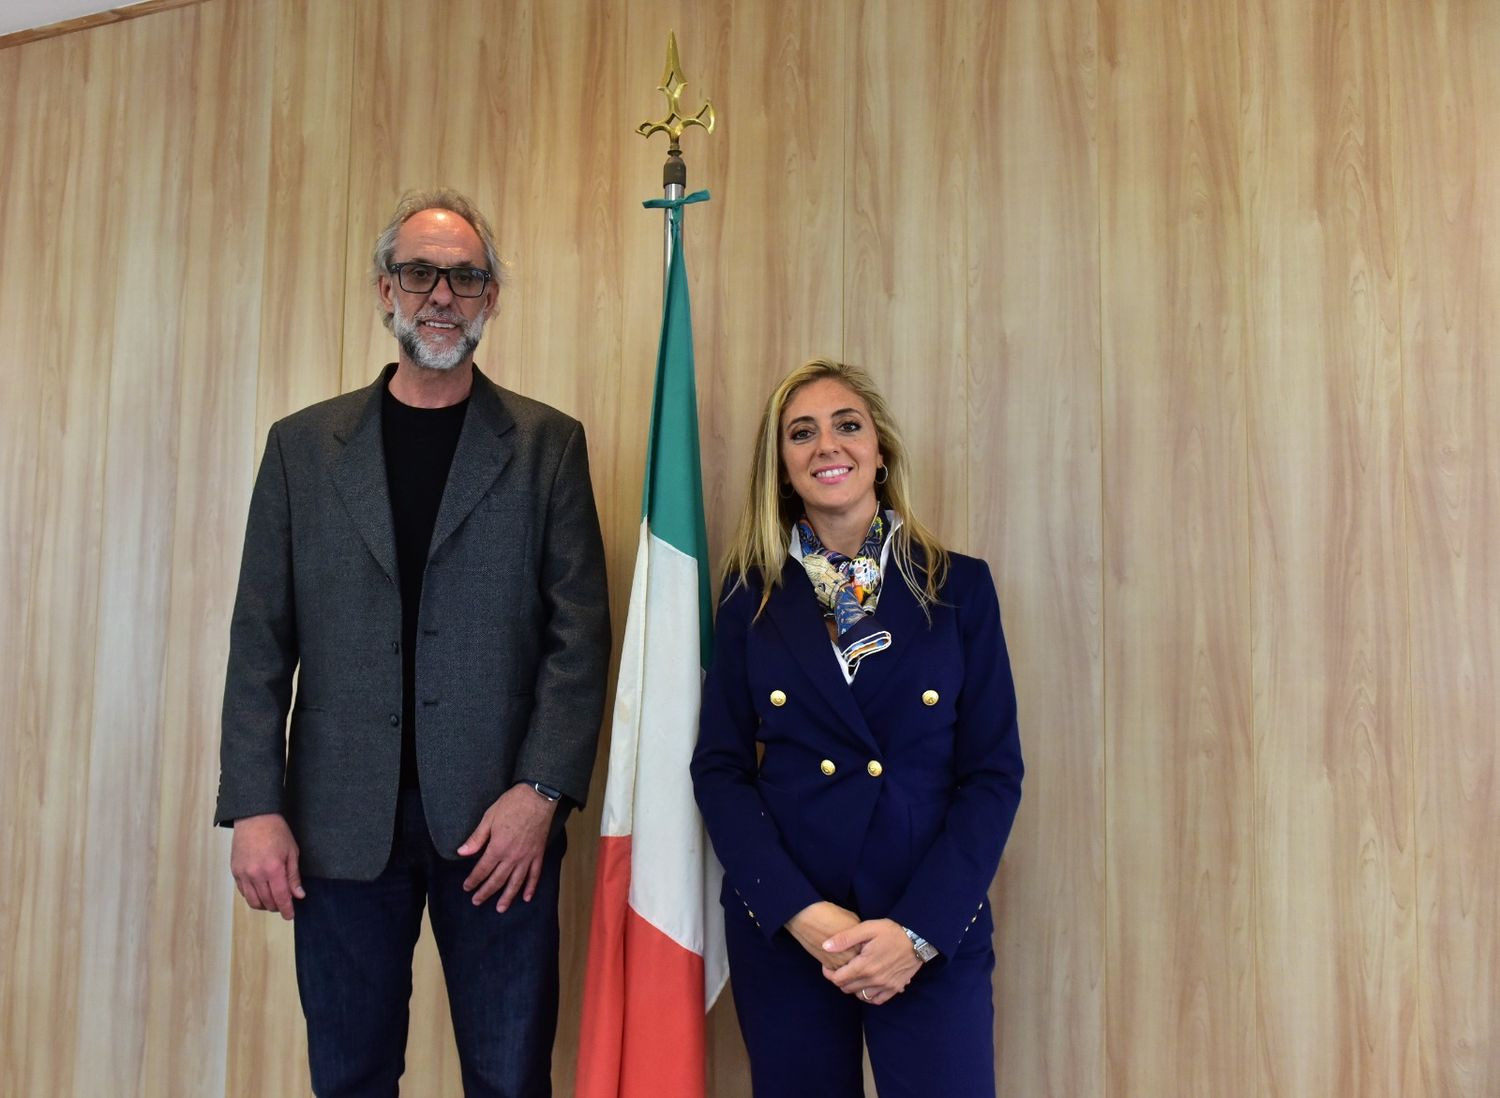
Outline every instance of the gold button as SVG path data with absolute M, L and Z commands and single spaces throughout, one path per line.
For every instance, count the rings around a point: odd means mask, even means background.
M 836 767 L 833 761 L 828 759 L 823 759 L 820 764 L 820 770 L 826 776 L 830 776 L 834 775 L 836 771 Z
M 772 691 L 769 696 L 770 703 L 777 708 L 785 705 L 787 698 L 785 693 L 782 690 L 778 689 Z
M 930 689 L 925 691 L 922 695 L 923 704 L 930 707 L 936 705 L 939 700 L 939 694 L 935 691 Z
M 879 777 L 883 772 L 883 765 L 877 760 L 870 760 L 867 765 L 867 771 L 870 776 L 875 777 Z

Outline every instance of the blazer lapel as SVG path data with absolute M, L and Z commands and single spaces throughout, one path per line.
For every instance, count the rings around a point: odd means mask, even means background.
M 795 663 L 841 721 L 856 734 L 872 746 L 876 742 L 864 715 L 843 675 L 831 645 L 816 594 L 801 565 L 790 558 L 783 567 L 783 583 L 774 590 L 766 608 L 766 616 L 781 635 Z
M 475 367 L 469 407 L 455 451 L 428 552 L 428 560 L 466 519 L 489 490 L 511 459 L 514 451 L 514 440 L 509 436 L 514 427 L 514 419 L 501 400 L 498 388 Z
M 380 409 L 388 368 L 368 390 L 369 394 L 356 421 L 347 428 L 335 428 L 334 435 L 344 446 L 331 471 L 332 483 L 350 518 L 375 560 L 393 582 L 398 580 L 393 525 L 384 455 Z
M 875 615 L 879 622 L 891 635 L 891 644 L 885 649 L 862 660 L 852 685 L 854 695 L 862 706 L 870 706 L 886 686 L 898 678 L 898 668 L 928 630 L 929 625 L 917 600 L 892 563 L 883 581 Z

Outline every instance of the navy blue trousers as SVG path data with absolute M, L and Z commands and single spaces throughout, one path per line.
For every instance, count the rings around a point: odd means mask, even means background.
M 996 960 L 987 935 L 970 935 L 954 958 L 939 958 L 921 968 L 905 992 L 877 1007 L 842 992 L 822 975 L 820 966 L 786 931 L 779 932 L 768 942 L 740 904 L 726 906 L 726 937 L 734 1001 L 751 1063 L 753 1093 L 758 1098 L 857 1098 L 863 1097 L 862 1042 L 867 1045 L 880 1098 L 994 1098 L 995 1084 L 991 979 Z
M 518 897 L 505 914 L 496 913 L 494 897 L 476 908 L 461 887 L 476 858 L 452 860 L 441 857 L 431 843 L 418 792 L 403 790 L 391 858 L 385 870 L 373 882 L 305 879 L 306 899 L 296 902 L 294 930 L 298 985 L 307 1024 L 312 1089 L 319 1098 L 395 1097 L 404 1068 L 412 979 L 412 959 L 426 905 L 443 968 L 466 1096 L 545 1098 L 551 1094 L 551 1058 L 558 1008 L 558 884 L 565 839 L 560 828 L 555 829 L 536 894 L 528 904 Z

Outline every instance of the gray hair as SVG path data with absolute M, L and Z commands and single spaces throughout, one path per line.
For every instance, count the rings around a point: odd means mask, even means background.
M 431 190 L 408 191 L 402 197 L 386 225 L 376 240 L 372 256 L 371 283 L 377 286 L 380 278 L 388 275 L 394 253 L 396 238 L 402 225 L 414 215 L 429 209 L 442 209 L 454 213 L 469 223 L 479 237 L 483 248 L 486 265 L 497 288 L 502 287 L 505 281 L 505 266 L 498 253 L 490 224 L 472 201 L 460 192 L 449 188 L 439 188 Z M 381 309 L 382 321 L 389 330 L 392 324 L 392 315 Z

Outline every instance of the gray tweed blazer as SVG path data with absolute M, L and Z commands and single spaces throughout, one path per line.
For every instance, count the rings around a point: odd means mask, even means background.
M 389 857 L 400 778 L 402 682 L 400 651 L 401 602 L 381 428 L 382 389 L 393 365 L 370 386 L 299 411 L 272 426 L 252 494 L 231 636 L 223 712 L 217 824 L 268 811 L 285 815 L 300 846 L 300 869 L 304 875 L 367 880 L 379 875 Z M 603 551 L 581 424 L 546 405 L 498 387 L 476 370 L 470 402 L 437 518 L 425 572 L 416 658 L 417 760 L 429 829 L 438 850 L 452 857 L 490 804 L 519 777 L 544 782 L 581 804 L 586 797 L 602 715 L 610 640 Z

